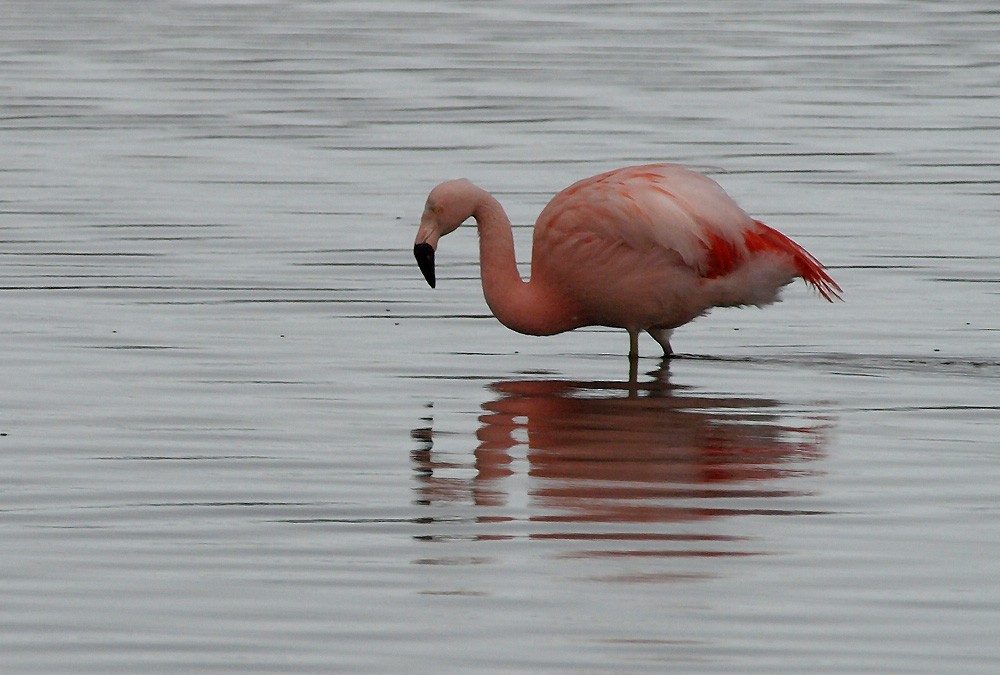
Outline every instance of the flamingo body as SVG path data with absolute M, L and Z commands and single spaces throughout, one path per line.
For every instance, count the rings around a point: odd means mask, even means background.
M 526 334 L 549 335 L 592 324 L 624 328 L 630 333 L 630 357 L 637 357 L 637 334 L 644 329 L 670 354 L 670 331 L 719 306 L 767 305 L 778 300 L 781 288 L 800 276 L 827 300 L 839 299 L 841 290 L 814 256 L 780 232 L 750 217 L 710 178 L 677 165 L 655 164 L 622 168 L 579 181 L 558 193 L 540 213 L 534 228 L 530 281 L 524 282 L 517 273 L 510 222 L 496 199 L 465 179 L 440 184 L 430 193 L 413 250 L 429 283 L 434 286 L 433 256 L 438 240 L 472 215 L 479 225 L 483 290 L 491 310 L 505 326 Z

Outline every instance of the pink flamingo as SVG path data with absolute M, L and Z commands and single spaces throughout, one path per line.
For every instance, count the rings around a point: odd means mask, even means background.
M 434 257 L 439 238 L 451 232 L 471 216 L 477 221 L 480 238 L 481 277 L 486 302 L 498 320 L 512 330 L 528 335 L 550 335 L 590 325 L 625 328 L 630 336 L 630 360 L 638 359 L 638 332 L 645 330 L 663 349 L 665 358 L 673 354 L 669 341 L 673 330 L 716 307 L 754 305 L 759 307 L 778 301 L 781 288 L 799 276 L 827 300 L 841 299 L 841 289 L 817 259 L 791 239 L 745 213 L 714 180 L 677 165 L 655 164 L 622 168 L 579 181 L 557 194 L 539 215 L 534 230 L 530 281 L 523 281 L 517 269 L 511 223 L 497 199 L 465 178 L 444 182 L 429 193 L 413 251 L 426 281 L 435 288 Z

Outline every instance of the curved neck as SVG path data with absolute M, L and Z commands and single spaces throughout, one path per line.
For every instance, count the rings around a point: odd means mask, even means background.
M 556 292 L 537 283 L 524 282 L 517 269 L 512 226 L 500 203 L 487 191 L 483 191 L 472 214 L 478 225 L 480 240 L 481 279 L 485 298 L 491 310 L 499 321 L 510 329 L 528 335 L 550 335 L 578 327 L 570 304 Z

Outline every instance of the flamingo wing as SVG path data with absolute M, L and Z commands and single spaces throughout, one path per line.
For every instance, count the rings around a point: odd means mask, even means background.
M 539 215 L 535 232 L 535 252 L 556 239 L 571 240 L 599 239 L 610 250 L 623 246 L 633 251 L 659 251 L 680 261 L 702 280 L 725 278 L 759 254 L 775 254 L 791 263 L 791 273 L 784 283 L 799 275 L 829 301 L 839 297 L 840 289 L 817 260 L 802 247 L 776 230 L 752 218 L 738 206 L 714 180 L 678 165 L 652 164 L 615 170 L 577 182 L 556 195 Z M 533 255 L 533 266 L 547 262 Z

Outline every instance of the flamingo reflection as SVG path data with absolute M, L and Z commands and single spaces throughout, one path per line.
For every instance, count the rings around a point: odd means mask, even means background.
M 750 514 L 777 515 L 804 512 L 791 497 L 805 497 L 799 478 L 816 472 L 814 461 L 821 457 L 827 422 L 790 413 L 779 400 L 711 396 L 671 385 L 667 368 L 661 368 L 646 382 L 540 380 L 500 381 L 489 386 L 494 397 L 484 403 L 473 458 L 464 464 L 460 455 L 439 456 L 434 447 L 433 420 L 413 433 L 422 445 L 413 455 L 422 503 L 466 502 L 478 507 L 505 507 L 519 481 L 514 480 L 520 458 L 527 458 L 528 513 L 510 516 L 537 523 L 595 523 L 586 533 L 540 531 L 532 536 L 591 539 L 641 537 L 642 533 L 607 533 L 608 524 L 688 523 L 712 518 Z M 655 538 L 674 536 L 660 532 Z

